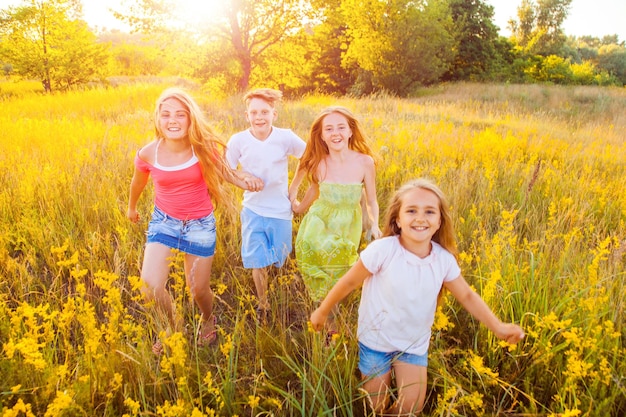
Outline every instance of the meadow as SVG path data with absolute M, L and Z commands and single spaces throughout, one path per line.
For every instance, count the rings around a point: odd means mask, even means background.
M 368 415 L 357 371 L 356 321 L 357 293 L 346 302 L 341 313 L 340 336 L 331 348 L 324 347 L 322 336 L 307 329 L 310 306 L 293 260 L 272 275 L 270 293 L 272 312 L 269 325 L 259 326 L 254 319 L 254 293 L 250 272 L 241 267 L 238 213 L 218 206 L 218 243 L 212 279 L 220 331 L 217 345 L 199 348 L 193 334 L 200 318 L 185 288 L 180 256 L 172 257 L 171 291 L 189 330 L 164 337 L 165 353 L 156 357 L 150 350 L 158 331 L 140 295 L 139 269 L 152 196 L 150 187 L 141 199 L 142 222 L 134 226 L 125 217 L 134 153 L 155 134 L 152 122 L 154 102 L 164 88 L 178 82 L 190 90 L 214 122 L 215 130 L 225 139 L 246 126 L 240 97 L 214 98 L 190 82 L 154 80 L 45 96 L 29 85 L 0 81 L 0 416 L 355 416 Z M 425 88 L 419 97 L 404 99 L 381 95 L 361 99 L 309 96 L 283 102 L 276 125 L 290 128 L 304 138 L 317 112 L 331 104 L 345 105 L 358 115 L 377 155 L 377 192 L 382 214 L 391 193 L 406 180 L 422 176 L 435 180 L 450 198 L 460 253 L 459 262 L 467 280 L 501 318 L 521 324 L 528 336 L 517 346 L 502 344 L 451 298 L 438 310 L 429 355 L 429 382 L 425 416 L 626 416 L 625 270 L 626 242 L 626 90 L 617 88 L 458 84 Z

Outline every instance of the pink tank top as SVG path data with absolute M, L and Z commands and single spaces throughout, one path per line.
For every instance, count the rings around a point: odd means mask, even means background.
M 191 158 L 186 162 L 177 166 L 167 167 L 163 166 L 158 163 L 157 155 L 160 141 L 158 141 L 155 151 L 154 166 L 139 158 L 139 152 L 136 156 L 134 162 L 137 169 L 151 174 L 155 192 L 155 205 L 172 217 L 183 220 L 202 218 L 212 213 L 214 208 L 206 184 L 202 175 L 199 161 L 194 152 Z

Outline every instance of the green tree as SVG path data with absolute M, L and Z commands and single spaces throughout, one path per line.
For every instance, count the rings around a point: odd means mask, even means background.
M 187 77 L 193 77 L 200 64 L 197 58 L 204 56 L 206 52 L 206 46 L 195 42 L 189 42 L 189 32 L 167 31 L 167 36 L 163 33 L 148 35 L 140 33 L 128 33 L 117 30 L 112 30 L 98 33 L 98 42 L 108 44 L 112 63 L 112 74 L 134 76 L 141 75 L 169 75 Z
M 535 81 L 544 82 L 548 82 L 558 84 L 571 84 L 574 78 L 574 74 L 569 61 L 561 57 L 555 55 L 551 55 L 547 57 L 538 56 L 534 64 L 527 70 L 527 74 Z
M 107 68 L 108 55 L 105 46 L 96 44 L 96 37 L 82 20 L 78 19 L 81 13 L 80 2 L 69 0 L 29 0 L 24 5 L 3 10 L 0 22 L 0 33 L 2 37 L 2 58 L 7 62 L 12 64 L 14 73 L 21 76 L 41 80 L 46 93 L 56 89 L 65 89 L 97 79 L 102 79 L 106 75 L 102 72 Z
M 353 81 L 352 73 L 355 68 L 342 66 L 342 57 L 349 43 L 347 35 L 347 26 L 341 12 L 341 0 L 312 0 L 311 6 L 320 12 L 320 24 L 312 25 L 307 32 L 310 46 L 304 58 L 309 64 L 311 71 L 305 82 L 309 84 L 313 91 L 325 93 L 335 93 L 346 94 Z
M 233 76 L 232 60 L 236 62 L 237 81 L 234 85 L 238 91 L 247 90 L 251 74 L 257 64 L 264 59 L 264 55 L 271 46 L 276 45 L 295 33 L 303 26 L 302 22 L 309 20 L 313 17 L 314 11 L 305 0 L 232 0 L 223 2 L 218 10 L 219 18 L 206 29 L 204 43 L 212 45 L 206 49 L 211 52 L 219 49 L 218 59 L 206 56 L 202 68 L 210 73 L 200 74 L 206 77 L 220 75 L 227 79 Z M 152 33 L 164 30 L 167 20 L 177 8 L 174 0 L 139 0 L 132 2 L 128 12 L 114 14 L 121 20 L 125 21 L 136 30 L 146 33 Z
M 447 3 L 443 1 L 423 1 L 395 0 L 388 1 L 370 0 L 344 0 L 341 9 L 348 28 L 347 33 L 349 40 L 343 59 L 344 67 L 356 66 L 360 70 L 355 93 L 366 93 L 381 89 L 400 95 L 406 95 L 416 86 L 436 82 L 448 68 L 454 56 L 453 47 L 455 42 L 451 34 L 452 21 Z
M 497 64 L 499 52 L 497 48 L 498 29 L 493 22 L 494 8 L 480 0 L 450 0 L 449 5 L 454 26 L 454 32 L 457 43 L 457 52 L 450 69 L 443 78 L 447 80 L 484 80 L 491 77 L 493 69 Z
M 531 0 L 523 0 L 517 11 L 519 21 L 512 20 L 508 22 L 515 42 L 527 52 L 531 54 L 538 54 L 543 56 L 554 55 L 560 55 L 566 39 L 562 29 L 562 25 L 568 15 L 572 0 L 537 0 L 536 3 Z
M 227 10 L 228 27 L 225 33 L 229 38 L 241 68 L 241 77 L 239 81 L 239 90 L 242 91 L 248 88 L 249 80 L 254 64 L 259 60 L 270 46 L 278 44 L 290 34 L 302 27 L 302 22 L 311 16 L 312 9 L 300 0 L 232 0 Z
M 252 72 L 250 78 L 250 86 L 266 86 L 282 90 L 287 95 L 299 95 L 312 90 L 305 80 L 310 79 L 313 68 L 312 62 L 308 61 L 306 57 L 312 45 L 310 41 L 310 37 L 304 30 L 300 30 L 297 34 L 290 36 L 277 44 L 268 47 L 267 52 L 259 57 L 256 61 L 256 71 Z
M 613 77 L 622 85 L 626 85 L 626 46 L 614 44 L 612 45 L 605 45 L 599 48 L 597 64 L 598 69 L 606 71 L 609 75 Z

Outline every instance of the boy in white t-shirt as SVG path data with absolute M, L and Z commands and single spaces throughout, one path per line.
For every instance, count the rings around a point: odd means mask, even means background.
M 281 91 L 270 89 L 256 89 L 245 94 L 246 118 L 250 124 L 250 128 L 232 135 L 227 145 L 226 158 L 232 169 L 238 168 L 257 178 L 249 178 L 249 191 L 245 191 L 241 216 L 242 247 L 241 252 L 244 267 L 251 269 L 258 299 L 257 316 L 260 320 L 265 320 L 270 306 L 267 295 L 268 281 L 268 268 L 271 264 L 279 268 L 283 265 L 292 249 L 292 214 L 291 205 L 288 195 L 288 165 L 289 155 L 300 159 L 307 144 L 291 130 L 272 126 L 277 116 L 276 105 L 282 98 Z

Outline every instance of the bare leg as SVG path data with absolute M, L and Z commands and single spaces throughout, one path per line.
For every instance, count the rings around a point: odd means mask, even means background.
M 399 361 L 395 361 L 393 365 L 397 388 L 398 388 L 398 399 L 389 410 L 385 411 L 387 415 L 400 416 L 413 416 L 419 414 L 422 410 L 424 404 L 427 386 L 427 368 L 423 366 L 415 365 Z
M 166 284 L 169 276 L 169 266 L 171 254 L 171 249 L 168 247 L 159 243 L 148 243 L 145 249 L 141 275 L 144 284 L 142 291 L 146 300 L 155 302 L 155 309 L 159 315 L 165 315 L 170 325 L 174 325 L 174 308 L 172 299 L 166 288 Z
M 378 414 L 382 412 L 386 409 L 388 400 L 388 391 L 391 381 L 391 370 L 385 374 L 371 378 L 363 376 L 364 383 L 362 388 L 367 391 L 369 396 L 370 405 L 373 411 Z
M 204 337 L 211 333 L 215 330 L 213 314 L 213 306 L 214 296 L 210 284 L 210 280 L 213 258 L 213 256 L 207 257 L 201 257 L 185 254 L 185 270 L 186 280 L 192 296 L 197 305 L 202 315 L 202 321 L 200 329 L 200 336 Z
M 267 268 L 252 268 L 252 274 L 256 290 L 257 297 L 258 301 L 258 307 L 263 310 L 269 310 L 270 306 L 268 299 L 267 293 L 268 285 L 268 273 Z

